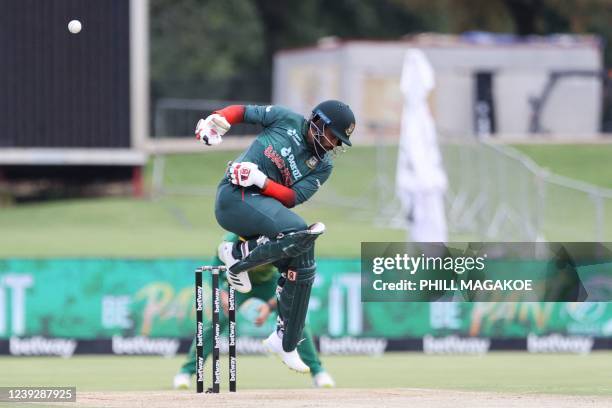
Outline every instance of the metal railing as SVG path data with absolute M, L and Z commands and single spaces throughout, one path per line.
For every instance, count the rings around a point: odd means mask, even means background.
M 591 184 L 555 174 L 539 166 L 526 156 L 511 147 L 483 142 L 468 143 L 446 143 L 442 145 L 449 179 L 448 208 L 449 227 L 452 231 L 484 240 L 521 241 L 561 240 L 566 241 L 604 241 L 611 238 L 610 234 L 612 221 L 612 190 L 595 186 Z

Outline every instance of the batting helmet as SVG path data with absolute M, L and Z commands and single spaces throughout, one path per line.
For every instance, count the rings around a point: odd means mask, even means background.
M 341 101 L 333 100 L 327 100 L 317 105 L 312 112 L 312 120 L 322 120 L 326 128 L 330 128 L 333 134 L 343 143 L 349 146 L 352 145 L 349 139 L 355 127 L 355 117 L 350 107 Z

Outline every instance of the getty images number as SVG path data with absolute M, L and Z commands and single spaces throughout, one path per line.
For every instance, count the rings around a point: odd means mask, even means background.
M 8 399 L 21 400 L 53 399 L 72 399 L 72 389 L 12 389 L 8 390 Z

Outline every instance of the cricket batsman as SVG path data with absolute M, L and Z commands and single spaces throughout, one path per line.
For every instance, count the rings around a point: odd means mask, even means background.
M 258 298 L 264 302 L 259 306 L 258 313 L 254 323 L 259 326 L 265 323 L 269 316 L 276 308 L 277 303 L 275 295 L 276 291 L 276 284 L 279 274 L 275 267 L 269 264 L 250 269 L 249 275 L 252 285 L 252 290 L 246 294 L 238 292 L 236 294 L 236 305 L 237 309 L 248 300 L 252 298 Z M 314 386 L 318 388 L 330 388 L 335 386 L 335 382 L 331 376 L 324 368 L 318 356 L 310 330 L 305 326 L 303 333 L 304 340 L 300 343 L 297 349 L 300 357 L 309 368 Z M 174 378 L 173 384 L 175 389 L 188 389 L 191 383 L 191 377 L 195 375 L 196 367 L 195 338 L 192 343 L 186 360 Z M 204 361 L 212 351 L 213 327 L 207 324 L 203 335 L 204 341 Z M 227 314 L 228 302 L 228 292 L 222 288 L 221 293 L 221 303 L 225 314 L 221 314 L 220 319 L 221 331 L 225 330 L 228 324 Z M 223 239 L 223 243 L 235 243 L 239 241 L 239 236 L 228 232 Z M 217 256 L 211 265 L 223 265 L 222 261 Z
M 316 105 L 308 119 L 281 106 L 232 105 L 217 111 L 198 122 L 195 132 L 197 139 L 206 145 L 216 145 L 222 142 L 222 137 L 233 124 L 244 122 L 263 125 L 263 130 L 246 150 L 230 164 L 217 189 L 215 212 L 216 219 L 222 228 L 244 238 L 245 242 L 225 243 L 219 248 L 219 258 L 228 266 L 227 281 L 239 292 L 248 293 L 252 287 L 247 270 L 266 264 L 273 264 L 281 273 L 277 289 L 277 328 L 263 343 L 269 351 L 278 355 L 289 368 L 306 374 L 310 369 L 300 358 L 296 347 L 301 340 L 311 290 L 315 277 L 314 241 L 325 231 L 325 226 L 319 222 L 309 225 L 290 209 L 312 197 L 331 174 L 333 166 L 330 153 L 334 154 L 345 145 L 351 146 L 350 137 L 355 127 L 355 117 L 348 105 L 336 100 L 329 100 Z

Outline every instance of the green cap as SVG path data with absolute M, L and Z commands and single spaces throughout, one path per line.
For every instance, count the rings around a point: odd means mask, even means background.
M 326 127 L 331 129 L 332 133 L 345 144 L 352 147 L 352 145 L 349 139 L 355 127 L 355 117 L 350 107 L 341 101 L 333 100 L 327 100 L 317 105 L 312 112 L 313 118 L 318 117 L 324 122 Z

